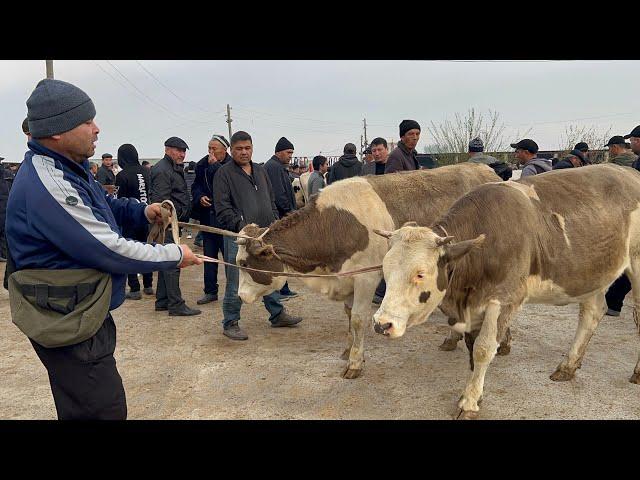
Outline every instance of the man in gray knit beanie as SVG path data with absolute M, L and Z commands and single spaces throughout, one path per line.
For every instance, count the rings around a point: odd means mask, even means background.
M 27 101 L 28 114 L 27 115 L 29 131 L 32 137 L 46 147 L 58 152 L 75 162 L 82 163 L 95 153 L 95 144 L 99 130 L 97 126 L 93 121 L 96 112 L 93 102 L 83 90 L 69 83 L 60 80 L 48 79 L 43 79 L 38 84 Z

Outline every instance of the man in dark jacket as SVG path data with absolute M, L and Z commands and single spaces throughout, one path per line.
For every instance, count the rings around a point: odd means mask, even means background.
M 208 154 L 196 163 L 196 176 L 192 188 L 193 208 L 194 212 L 192 216 L 199 219 L 202 225 L 221 227 L 216 218 L 215 212 L 212 206 L 213 198 L 213 193 L 212 189 L 214 176 L 221 167 L 232 160 L 227 151 L 229 143 L 225 136 L 214 134 L 208 144 Z M 204 296 L 197 300 L 197 304 L 201 305 L 218 300 L 218 294 L 219 286 L 217 281 L 218 273 L 218 263 L 206 262 L 204 266 Z M 219 251 L 224 259 L 223 240 L 222 235 L 203 232 L 203 245 L 204 255 L 213 258 L 218 258 Z
M 564 158 L 553 165 L 552 170 L 571 168 L 581 167 L 587 165 L 588 163 L 587 159 L 584 157 L 584 153 L 581 150 L 575 149 L 570 152 L 570 154 Z
M 116 175 L 115 184 L 118 188 L 117 198 L 133 198 L 142 203 L 149 203 L 149 193 L 150 177 L 149 170 L 140 166 L 138 152 L 132 144 L 124 144 L 119 147 L 117 154 L 118 163 L 123 169 Z M 146 242 L 148 235 L 148 225 L 135 227 L 123 226 L 123 236 L 129 239 Z M 139 301 L 142 297 L 140 291 L 140 284 L 137 274 L 128 274 L 128 281 L 130 289 L 125 298 Z M 153 295 L 153 272 L 142 273 L 143 278 L 144 294 Z
M 421 129 L 419 123 L 413 120 L 403 120 L 399 126 L 399 134 L 401 139 L 396 147 L 389 156 L 385 169 L 385 173 L 392 173 L 402 171 L 407 171 L 418 170 L 420 167 L 416 156 L 417 152 L 415 148 L 419 140 Z
M 327 185 L 337 181 L 348 178 L 361 175 L 363 164 L 357 159 L 356 152 L 356 146 L 352 143 L 347 143 L 343 150 L 344 154 L 339 158 L 337 162 L 333 164 L 330 171 L 327 176 Z
M 606 315 L 613 316 L 619 316 L 623 305 L 624 299 L 631 289 L 631 284 L 627 276 L 623 273 L 610 287 L 605 296 L 608 309 L 607 310 Z M 629 134 L 624 136 L 622 140 L 629 139 L 630 141 L 631 148 L 634 154 L 640 155 L 640 125 L 638 125 Z M 633 168 L 640 170 L 640 167 L 637 160 L 633 164 Z
M 110 153 L 106 153 L 102 155 L 102 164 L 98 170 L 96 176 L 96 180 L 101 184 L 110 186 L 115 184 L 115 175 L 113 171 L 113 157 Z
M 281 218 L 295 210 L 296 206 L 295 196 L 292 185 L 292 180 L 286 169 L 290 162 L 294 152 L 294 146 L 287 138 L 281 137 L 275 147 L 275 154 L 266 162 L 264 167 L 270 180 L 274 195 L 275 201 L 279 216 Z M 282 298 L 285 299 L 296 297 L 297 293 L 289 289 L 287 281 L 280 291 Z
M 7 256 L 7 252 L 5 236 L 5 228 L 6 210 L 10 186 L 4 175 L 4 169 L 1 163 L 0 164 L 0 262 L 6 262 Z M 0 156 L 0 163 L 4 159 Z
M 496 173 L 499 176 L 506 181 L 512 177 L 512 168 L 504 162 L 499 161 L 497 158 L 484 153 L 484 144 L 480 138 L 474 138 L 469 143 L 468 149 L 469 151 L 469 163 L 481 163 L 490 166 Z
M 252 162 L 253 145 L 250 135 L 243 131 L 237 131 L 231 138 L 231 154 L 233 161 L 222 166 L 215 176 L 213 183 L 214 207 L 217 218 L 223 228 L 237 233 L 248 224 L 254 223 L 261 227 L 267 227 L 279 217 L 269 177 L 263 167 Z M 238 324 L 242 302 L 238 295 L 239 274 L 237 268 L 225 266 L 225 270 L 227 281 L 223 303 L 223 334 L 234 340 L 248 340 L 247 334 L 241 330 Z M 298 323 L 303 319 L 288 315 L 280 301 L 280 294 L 275 291 L 263 298 L 264 304 L 270 315 L 269 320 L 273 327 L 289 327 Z M 235 264 L 238 248 L 234 238 L 224 237 L 224 258 L 227 263 Z
M 165 155 L 151 170 L 151 203 L 160 203 L 165 200 L 171 200 L 175 208 L 178 221 L 186 222 L 190 219 L 191 203 L 183 170 L 187 147 L 186 142 L 178 137 L 171 137 L 165 141 Z M 179 284 L 180 270 L 176 267 L 175 269 L 158 272 L 155 307 L 156 311 L 168 311 L 170 316 L 187 316 L 200 314 L 201 310 L 189 308 L 182 297 Z M 166 244 L 175 243 L 170 229 L 167 229 L 165 239 Z

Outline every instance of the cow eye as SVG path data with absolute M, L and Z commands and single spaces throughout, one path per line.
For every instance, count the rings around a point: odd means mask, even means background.
M 425 277 L 426 276 L 422 273 L 418 273 L 416 276 L 417 279 L 419 280 L 423 280 Z

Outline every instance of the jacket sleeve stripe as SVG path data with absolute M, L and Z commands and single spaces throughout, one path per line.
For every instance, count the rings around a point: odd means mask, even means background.
M 108 223 L 97 218 L 91 208 L 84 201 L 87 197 L 84 192 L 80 193 L 69 181 L 63 178 L 63 173 L 60 169 L 56 168 L 53 159 L 35 154 L 32 158 L 34 168 L 40 180 L 48 192 L 69 216 L 74 220 L 87 232 L 97 245 L 91 245 L 95 256 L 105 255 L 110 256 L 115 255 L 121 257 L 120 261 L 127 263 L 132 262 L 138 265 L 127 265 L 133 269 L 143 267 L 138 262 L 160 263 L 165 262 L 178 262 L 183 255 L 178 245 L 152 245 L 125 239 L 112 230 Z M 74 196 L 77 200 L 77 205 L 69 205 L 66 201 L 68 196 Z M 109 252 L 100 252 L 104 248 Z M 61 224 L 68 223 L 60 220 Z M 124 269 L 130 270 L 123 265 Z

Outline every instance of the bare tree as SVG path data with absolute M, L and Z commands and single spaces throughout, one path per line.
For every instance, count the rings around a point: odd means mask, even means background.
M 428 147 L 431 151 L 424 153 L 467 153 L 470 140 L 477 137 L 481 138 L 485 146 L 485 151 L 493 152 L 503 150 L 509 145 L 504 139 L 504 132 L 505 126 L 500 120 L 500 113 L 489 110 L 487 114 L 476 112 L 474 108 L 470 108 L 466 114 L 455 113 L 453 121 L 446 119 L 442 124 L 436 124 L 432 121 L 428 131 L 434 143 Z
M 579 142 L 586 142 L 589 146 L 590 149 L 602 149 L 609 139 L 612 128 L 610 125 L 606 131 L 595 126 L 580 126 L 573 124 L 566 126 L 564 131 L 561 135 L 559 144 L 563 150 L 568 151 L 572 150 L 575 145 Z

